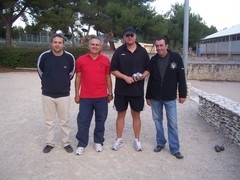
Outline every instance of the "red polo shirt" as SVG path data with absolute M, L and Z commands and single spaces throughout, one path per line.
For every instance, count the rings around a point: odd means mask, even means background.
M 77 59 L 76 68 L 76 73 L 81 73 L 80 86 L 80 98 L 93 98 L 106 97 L 107 95 L 107 82 L 106 75 L 110 74 L 110 62 L 108 58 L 102 54 L 101 54 L 94 60 L 89 54 L 85 54 Z

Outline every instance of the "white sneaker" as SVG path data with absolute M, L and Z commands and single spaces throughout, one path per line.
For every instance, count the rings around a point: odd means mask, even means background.
M 134 147 L 136 151 L 142 151 L 143 150 L 141 144 L 141 142 L 139 140 L 135 139 L 133 143 L 133 147 Z
M 85 148 L 83 147 L 78 147 L 76 151 L 76 155 L 82 155 L 85 150 Z
M 96 152 L 101 152 L 103 150 L 103 146 L 99 143 L 95 143 L 95 148 Z
M 115 150 L 116 151 L 120 149 L 120 146 L 121 148 L 123 146 L 123 142 L 121 138 L 119 138 L 115 140 L 112 146 L 112 150 Z

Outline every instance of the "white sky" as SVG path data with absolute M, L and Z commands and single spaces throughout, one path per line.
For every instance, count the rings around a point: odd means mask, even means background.
M 191 9 L 191 13 L 198 14 L 200 15 L 207 26 L 209 27 L 212 25 L 216 27 L 218 31 L 222 30 L 225 28 L 229 28 L 236 25 L 240 24 L 240 0 L 189 0 L 189 6 Z M 163 14 L 167 12 L 167 11 L 171 9 L 171 4 L 173 5 L 177 2 L 180 4 L 184 5 L 185 0 L 157 0 L 153 3 L 152 4 L 153 6 L 159 14 Z

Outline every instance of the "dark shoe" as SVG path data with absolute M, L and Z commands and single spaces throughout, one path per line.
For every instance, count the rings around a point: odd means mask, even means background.
M 155 152 L 159 152 L 165 147 L 163 147 L 159 145 L 157 145 L 154 149 L 153 151 Z
M 215 151 L 218 152 L 222 151 L 221 150 L 220 146 L 218 145 L 215 146 Z
M 55 147 L 48 145 L 46 145 L 46 146 L 43 150 L 44 153 L 48 153 Z
M 69 146 L 64 147 L 65 149 L 68 153 L 72 153 L 73 151 L 73 147 L 72 149 L 71 145 L 67 145 Z
M 216 145 L 215 148 L 216 153 L 217 152 L 224 151 L 225 147 L 224 149 L 224 146 L 222 146 Z
M 177 159 L 183 159 L 183 154 L 182 156 L 180 152 L 173 154 Z

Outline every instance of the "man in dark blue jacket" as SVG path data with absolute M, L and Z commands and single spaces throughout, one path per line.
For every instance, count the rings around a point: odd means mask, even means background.
M 179 150 L 179 142 L 177 120 L 177 110 L 176 105 L 177 91 L 178 89 L 179 103 L 184 103 L 186 98 L 187 90 L 185 74 L 183 62 L 181 56 L 177 53 L 168 50 L 168 41 L 166 37 L 161 37 L 155 41 L 156 48 L 157 54 L 151 58 L 151 67 L 149 79 L 147 87 L 146 98 L 147 104 L 151 106 L 153 119 L 154 120 L 157 133 L 156 134 L 156 139 L 157 145 L 153 152 L 159 152 L 165 147 L 166 141 L 164 134 L 163 123 L 163 106 L 165 107 L 167 119 L 168 135 L 169 145 L 171 153 L 178 159 L 182 159 L 183 157 Z
M 54 129 L 56 121 L 56 115 L 57 113 L 60 122 L 61 130 L 61 137 L 65 149 L 68 153 L 72 153 L 73 150 L 70 144 L 69 136 L 70 132 L 69 121 L 70 95 L 70 91 L 71 81 L 75 73 L 75 59 L 72 54 L 68 52 L 63 50 L 64 46 L 64 37 L 60 34 L 54 34 L 51 40 L 52 49 L 44 52 L 40 55 L 38 59 L 37 66 L 38 73 L 41 79 L 42 89 L 42 95 L 43 109 L 47 130 L 46 145 L 42 152 L 49 153 L 53 148 L 55 144 L 54 141 Z

